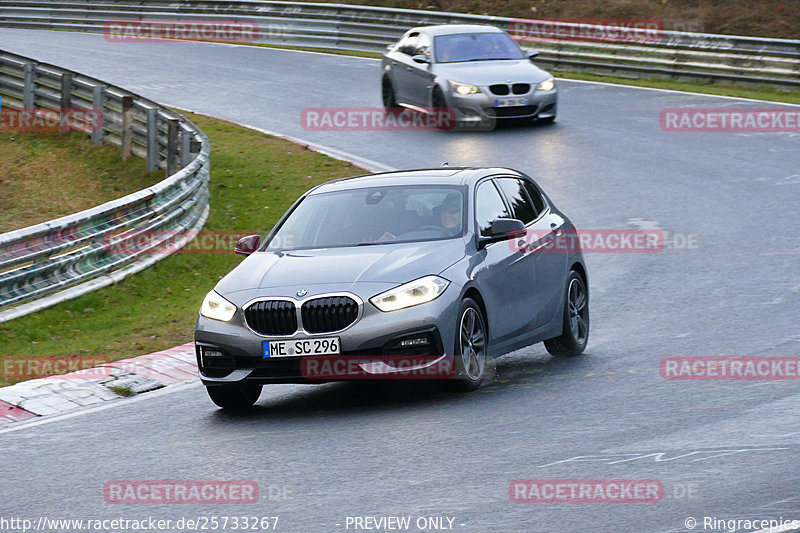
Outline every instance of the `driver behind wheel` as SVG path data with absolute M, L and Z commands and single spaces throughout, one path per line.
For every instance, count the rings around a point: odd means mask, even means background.
M 444 199 L 441 205 L 437 209 L 439 212 L 439 223 L 450 235 L 455 235 L 461 232 L 462 205 L 461 196 L 457 193 L 449 193 Z

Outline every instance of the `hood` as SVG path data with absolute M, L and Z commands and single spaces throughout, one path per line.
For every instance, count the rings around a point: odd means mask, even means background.
M 248 257 L 218 283 L 216 290 L 223 295 L 241 291 L 289 286 L 297 288 L 318 284 L 351 286 L 360 282 L 379 282 L 399 284 L 430 274 L 438 274 L 465 256 L 464 239 L 457 238 L 449 240 L 414 243 L 391 244 L 283 252 L 257 252 Z
M 434 68 L 436 75 L 452 81 L 482 86 L 501 83 L 524 83 L 536 84 L 551 77 L 549 73 L 538 68 L 528 59 L 520 59 L 518 60 L 482 61 L 465 62 L 448 64 L 436 64 Z

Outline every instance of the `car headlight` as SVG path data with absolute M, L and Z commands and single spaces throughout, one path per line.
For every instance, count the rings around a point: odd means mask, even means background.
M 397 310 L 429 302 L 440 296 L 449 285 L 449 281 L 438 276 L 431 275 L 412 281 L 370 298 L 370 302 L 380 310 L 386 312 Z
M 201 307 L 200 313 L 203 317 L 227 322 L 233 318 L 237 307 L 213 290 L 206 295 Z
M 480 92 L 480 90 L 477 86 L 455 82 L 453 81 L 448 81 L 455 92 L 461 95 L 476 94 Z
M 537 90 L 544 91 L 549 91 L 554 90 L 555 86 L 553 78 L 544 81 L 538 84 L 537 89 Z

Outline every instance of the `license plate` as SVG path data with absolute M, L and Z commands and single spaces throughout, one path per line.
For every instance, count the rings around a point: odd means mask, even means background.
M 311 355 L 336 355 L 340 353 L 340 343 L 338 337 L 331 337 L 327 338 L 302 339 L 262 341 L 263 358 L 292 357 Z
M 528 105 L 528 98 L 508 98 L 504 99 L 495 99 L 495 107 L 521 106 Z

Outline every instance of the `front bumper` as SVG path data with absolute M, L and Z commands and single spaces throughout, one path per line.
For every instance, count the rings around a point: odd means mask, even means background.
M 538 91 L 533 84 L 531 90 L 524 94 L 510 94 L 506 96 L 493 95 L 488 86 L 479 86 L 481 93 L 461 95 L 450 89 L 446 98 L 449 107 L 455 111 L 457 121 L 461 123 L 467 123 L 493 122 L 504 119 L 549 118 L 555 118 L 557 111 L 557 101 L 558 97 L 556 88 L 549 91 Z M 525 105 L 501 106 L 497 104 L 508 99 L 516 99 L 525 100 Z
M 370 360 L 381 364 L 362 365 L 367 377 L 378 379 L 395 377 L 399 359 L 405 369 L 410 363 L 420 378 L 428 377 L 423 370 L 445 364 L 444 355 L 451 359 L 458 308 L 458 287 L 451 285 L 440 297 L 431 302 L 391 312 L 382 312 L 369 303 L 367 295 L 355 294 L 364 302 L 358 320 L 340 332 L 313 334 L 300 332 L 288 337 L 260 335 L 246 328 L 241 307 L 230 322 L 222 322 L 199 316 L 195 332 L 196 355 L 200 377 L 204 385 L 209 386 L 248 382 L 261 384 L 278 383 L 316 383 L 354 378 L 344 374 L 339 377 L 329 374 L 312 375 L 307 372 L 310 358 L 320 362 L 321 358 Z M 341 355 L 263 358 L 262 343 L 266 340 L 311 339 L 323 337 L 339 337 Z M 428 344 L 400 347 L 399 341 L 423 337 L 428 339 Z M 207 355 L 216 352 L 222 355 Z

